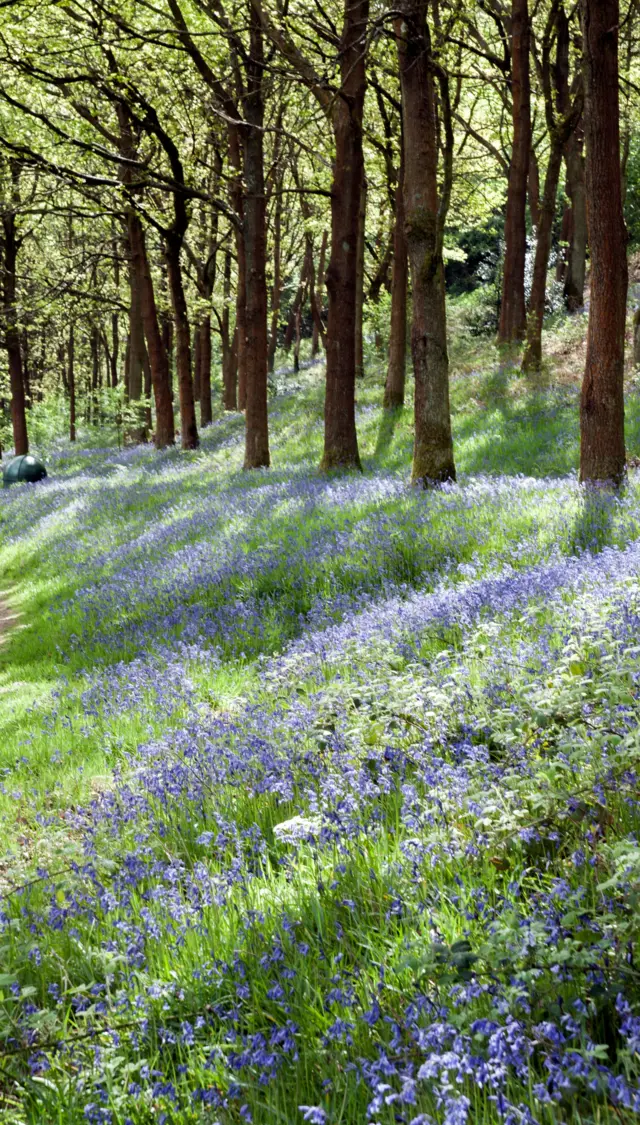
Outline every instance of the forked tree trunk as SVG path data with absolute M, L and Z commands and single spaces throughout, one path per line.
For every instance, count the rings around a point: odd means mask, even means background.
M 581 437 L 580 480 L 621 482 L 625 467 L 623 380 L 627 284 L 627 241 L 623 215 L 620 156 L 618 76 L 618 42 L 619 0 L 581 0 L 585 85 L 586 178 L 591 252 L 591 287 L 586 364 L 581 397 Z
M 265 467 L 270 463 L 268 433 L 267 388 L 268 348 L 267 331 L 266 236 L 266 206 L 264 176 L 263 131 L 264 110 L 262 88 L 264 61 L 262 31 L 259 16 L 250 5 L 250 58 L 247 64 L 247 89 L 243 102 L 247 124 L 242 133 L 244 164 L 243 227 L 246 264 L 245 350 L 244 355 L 245 377 L 245 469 Z
M 366 59 L 369 0 L 344 0 L 344 15 L 338 55 L 340 67 L 340 89 L 336 91 L 319 75 L 282 28 L 278 28 L 270 21 L 259 0 L 251 0 L 252 10 L 256 12 L 272 40 L 296 69 L 307 86 L 312 90 L 331 123 L 334 142 L 333 176 L 331 190 L 331 251 L 326 280 L 329 299 L 328 308 L 324 448 L 321 469 L 360 468 L 355 419 L 355 347 L 357 243 L 358 220 L 364 174 L 362 123 L 366 82 Z
M 395 195 L 395 219 L 394 223 L 389 356 L 389 361 L 383 403 L 384 409 L 393 409 L 404 405 L 406 361 L 406 337 L 408 264 L 405 228 L 404 193 L 404 158 L 401 156 L 399 175 Z
M 145 235 L 140 219 L 134 211 L 130 210 L 127 218 L 133 271 L 140 293 L 142 318 L 147 346 L 156 411 L 155 444 L 156 448 L 161 449 L 173 444 L 175 440 L 174 420 L 167 353 L 160 332 L 153 285 L 146 247 Z
M 586 270 L 586 254 L 588 235 L 585 175 L 584 160 L 582 154 L 583 140 L 580 128 L 571 135 L 565 149 L 565 160 L 567 172 L 567 191 L 571 201 L 571 234 L 564 288 L 564 297 L 567 309 L 572 312 L 584 307 L 584 293 Z
M 166 241 L 166 258 L 169 284 L 174 320 L 176 343 L 176 369 L 179 395 L 181 430 L 181 445 L 183 450 L 192 450 L 197 448 L 199 443 L 196 420 L 191 358 L 191 348 L 190 329 L 180 261 L 181 238 L 168 237 Z
M 29 450 L 22 357 L 16 307 L 16 273 L 18 246 L 16 231 L 15 212 L 9 209 L 2 214 L 2 221 L 4 240 L 4 254 L 2 267 L 3 279 L 3 296 L 5 327 L 5 344 L 8 360 L 11 396 L 11 412 L 15 455 L 27 454 Z M 15 191 L 20 173 L 12 169 Z
M 444 266 L 442 249 L 444 223 L 451 186 L 452 135 L 450 116 L 444 122 L 447 139 L 443 199 L 438 196 L 438 134 L 430 36 L 427 20 L 428 0 L 402 0 L 402 16 L 395 23 L 399 59 L 404 123 L 404 198 L 408 255 L 411 271 L 413 299 L 412 350 L 415 381 L 415 426 L 412 480 L 427 485 L 455 479 L 449 398 Z M 441 98 L 444 117 L 448 108 L 448 99 Z
M 505 226 L 505 246 L 499 331 L 499 340 L 503 343 L 517 342 L 524 338 L 526 327 L 525 278 L 526 240 L 526 200 L 531 141 L 529 52 L 530 46 L 530 28 L 527 0 L 512 0 L 511 15 L 513 137 L 509 176 Z
M 556 64 L 552 69 L 550 50 L 551 26 L 545 32 L 542 66 L 547 118 L 550 140 L 550 149 L 539 217 L 533 275 L 529 306 L 526 343 L 522 363 L 523 371 L 539 370 L 542 360 L 542 333 L 546 296 L 546 284 L 563 150 L 582 112 L 582 94 L 579 90 L 572 106 L 569 89 L 569 47 L 570 43 L 568 19 L 560 4 L 555 14 L 557 37 Z M 557 107 L 557 115 L 554 109 L 554 100 Z

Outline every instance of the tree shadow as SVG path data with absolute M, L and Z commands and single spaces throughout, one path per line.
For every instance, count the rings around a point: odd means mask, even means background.
M 613 536 L 615 514 L 619 507 L 619 500 L 624 491 L 624 485 L 617 489 L 611 485 L 585 485 L 579 509 L 574 522 L 569 542 L 570 553 L 579 554 L 588 551 L 595 554 L 611 544 Z
M 377 437 L 374 455 L 376 459 L 383 457 L 390 447 L 395 431 L 404 411 L 404 406 L 399 406 L 383 410 Z

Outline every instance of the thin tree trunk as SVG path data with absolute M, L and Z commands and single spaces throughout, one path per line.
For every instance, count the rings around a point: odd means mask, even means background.
M 539 370 L 542 359 L 542 330 L 546 298 L 546 283 L 551 247 L 557 190 L 562 163 L 562 147 L 552 141 L 545 179 L 542 204 L 540 209 L 531 293 L 530 295 L 526 342 L 522 362 L 522 370 L 527 371 Z
M 201 427 L 209 426 L 212 422 L 211 368 L 212 356 L 211 319 L 208 313 L 202 321 L 200 327 L 201 342 L 200 349 L 200 419 Z
M 627 241 L 623 215 L 620 158 L 618 72 L 618 29 L 620 16 L 618 0 L 581 0 L 585 77 L 585 103 L 586 170 L 591 252 L 591 289 L 585 374 L 582 388 L 580 480 L 621 482 L 625 467 L 623 380 L 627 284 Z
M 76 393 L 75 370 L 75 336 L 74 325 L 72 321 L 69 331 L 68 358 L 68 371 L 67 375 L 69 399 L 69 438 L 70 442 L 76 442 Z
M 230 334 L 230 314 L 231 272 L 231 255 L 228 251 L 225 256 L 224 279 L 224 304 L 220 324 L 222 351 L 223 405 L 225 410 L 237 411 L 237 355 L 235 347 L 236 333 Z
M 97 425 L 99 420 L 98 411 L 99 364 L 99 333 L 98 326 L 92 321 L 90 332 L 91 377 L 90 418 L 93 425 Z
M 274 223 L 273 267 L 274 271 L 271 301 L 271 316 L 268 355 L 268 373 L 274 372 L 277 345 L 278 331 L 282 289 L 281 264 L 282 203 L 282 193 L 278 191 L 275 204 Z
M 389 360 L 383 403 L 385 409 L 397 408 L 404 404 L 406 362 L 407 328 L 407 292 L 408 270 L 407 249 L 405 229 L 404 192 L 404 158 L 401 157 L 399 173 L 395 196 L 395 215 L 393 245 L 393 252 Z
M 571 206 L 568 202 L 564 207 L 562 216 L 560 238 L 562 246 L 560 251 L 557 257 L 555 275 L 557 282 L 563 283 L 567 275 L 568 262 L 569 256 L 569 249 L 572 239 L 572 210 Z
M 430 35 L 426 17 L 428 0 L 403 0 L 401 7 L 402 16 L 395 23 L 400 68 L 404 129 L 404 199 L 408 255 L 411 271 L 413 298 L 412 351 L 415 381 L 415 429 L 412 480 L 427 485 L 455 479 L 455 471 L 450 416 L 443 246 L 444 221 L 450 196 L 453 137 L 447 85 L 441 80 L 441 106 L 446 137 L 445 173 L 442 197 L 438 196 L 438 139 Z
M 156 410 L 155 445 L 159 450 L 175 443 L 175 434 L 173 410 L 167 353 L 161 336 L 144 232 L 140 219 L 134 211 L 130 210 L 127 218 L 134 276 L 140 291 L 142 317 L 147 345 Z
M 540 220 L 540 178 L 538 161 L 535 149 L 531 145 L 529 156 L 528 185 L 528 196 L 531 221 L 537 232 Z
M 324 330 L 322 320 L 325 274 L 325 267 L 328 233 L 325 228 L 322 237 L 316 287 L 315 288 L 313 313 L 312 358 L 318 354 L 320 338 L 325 345 Z
M 509 343 L 523 339 L 526 329 L 525 281 L 526 237 L 526 209 L 527 187 L 531 142 L 529 52 L 530 46 L 530 28 L 527 0 L 512 0 L 511 20 L 513 130 L 513 141 L 509 175 L 505 228 L 505 247 L 499 332 L 499 341 Z
M 364 347 L 363 326 L 364 304 L 364 272 L 365 250 L 366 218 L 367 185 L 364 178 L 361 193 L 361 199 L 358 223 L 357 265 L 356 284 L 355 362 L 355 370 L 356 378 L 364 378 Z
M 588 236 L 586 190 L 584 161 L 582 153 L 583 141 L 580 129 L 576 130 L 567 143 L 565 150 L 565 160 L 567 172 L 567 191 L 571 201 L 571 214 L 572 218 L 571 235 L 564 289 L 564 298 L 568 311 L 575 311 L 583 307 L 586 270 L 586 253 Z
M 16 269 L 18 246 L 16 234 L 15 213 L 8 209 L 2 215 L 4 240 L 3 279 L 3 292 L 5 323 L 5 343 L 8 359 L 11 396 L 11 412 L 15 455 L 27 454 L 29 450 L 22 357 L 16 307 Z M 17 188 L 18 173 L 14 173 L 14 182 Z
M 267 330 L 266 241 L 266 207 L 264 177 L 263 132 L 264 111 L 262 85 L 264 64 L 262 31 L 259 16 L 250 5 L 250 56 L 247 66 L 247 90 L 243 100 L 245 116 L 248 126 L 243 128 L 244 183 L 243 214 L 244 247 L 246 259 L 246 292 L 245 323 L 246 345 L 244 351 L 245 381 L 245 470 L 268 466 L 270 461 L 268 431 L 267 388 L 268 349 Z
M 194 391 L 191 364 L 191 350 L 190 329 L 180 261 L 181 238 L 170 235 L 166 240 L 166 258 L 169 287 L 173 312 L 176 343 L 176 370 L 178 386 L 181 428 L 181 447 L 185 450 L 197 449 L 199 443 L 195 411 Z
M 527 337 L 522 363 L 523 371 L 539 370 L 542 359 L 542 333 L 546 296 L 546 284 L 563 150 L 582 113 L 583 98 L 581 87 L 572 105 L 569 90 L 569 58 L 570 36 L 568 18 L 559 3 L 556 9 L 552 7 L 543 42 L 542 72 L 545 100 L 545 109 L 550 140 L 550 149 L 538 225 L 536 248 L 527 329 Z M 555 67 L 551 63 L 551 43 L 554 25 L 557 36 Z
M 135 420 L 127 430 L 125 437 L 134 442 L 143 442 L 148 440 L 142 414 L 141 402 L 143 390 L 145 351 L 145 342 L 140 288 L 136 282 L 132 262 L 130 262 L 129 340 L 127 370 L 127 388 L 129 404 L 135 414 Z
M 201 331 L 200 333 L 201 322 L 197 322 L 194 334 L 193 357 L 193 388 L 194 400 L 199 402 L 201 386 L 200 382 L 201 370 Z

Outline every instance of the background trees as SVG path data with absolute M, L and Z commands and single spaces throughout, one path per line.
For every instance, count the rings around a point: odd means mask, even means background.
M 591 233 L 592 281 L 604 277 L 598 244 L 620 265 L 624 257 L 623 205 L 633 225 L 638 206 L 636 5 L 620 12 L 622 109 L 612 101 L 606 112 L 622 118 L 621 140 L 611 131 L 594 173 L 585 181 L 584 136 L 593 150 L 597 113 L 581 76 L 599 73 L 576 11 L 559 1 L 461 4 L 405 1 L 394 7 L 357 0 L 281 4 L 273 0 L 164 0 L 154 7 L 126 2 L 21 3 L 0 9 L 0 82 L 2 339 L 0 440 L 26 450 L 30 410 L 40 399 L 60 414 L 73 441 L 78 425 L 111 422 L 125 438 L 171 445 L 177 429 L 184 449 L 198 446 L 198 429 L 212 421 L 211 394 L 246 413 L 246 468 L 269 465 L 268 375 L 282 346 L 298 365 L 301 339 L 326 352 L 324 469 L 360 466 L 355 415 L 358 373 L 378 357 L 386 374 L 385 404 L 395 407 L 405 399 L 406 321 L 411 310 L 416 437 L 413 477 L 425 482 L 454 476 L 448 399 L 445 284 L 496 291 L 499 319 L 485 301 L 487 325 L 504 342 L 526 341 L 523 366 L 534 373 L 542 364 L 542 323 L 556 275 L 570 312 L 584 305 L 587 235 Z M 616 345 L 602 344 L 621 380 L 623 281 L 606 275 L 617 294 Z M 604 370 L 593 349 L 605 338 L 602 326 L 592 331 L 584 402 L 606 394 L 592 373 Z M 583 465 L 584 477 L 609 473 L 608 460 Z M 597 234 L 615 210 L 614 234 Z M 594 325 L 602 313 L 594 293 Z

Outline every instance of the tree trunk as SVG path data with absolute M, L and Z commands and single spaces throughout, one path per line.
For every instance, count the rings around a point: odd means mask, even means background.
M 640 308 L 635 310 L 633 318 L 633 358 L 634 366 L 639 367 L 640 365 Z
M 144 327 L 142 317 L 141 291 L 136 282 L 131 261 L 130 263 L 129 343 L 127 361 L 127 387 L 129 404 L 136 418 L 127 429 L 125 437 L 134 442 L 145 442 L 147 438 L 143 417 L 141 403 L 143 388 L 145 353 Z
M 540 220 L 540 183 L 539 166 L 535 149 L 531 145 L 529 156 L 528 185 L 528 195 L 530 216 L 533 227 L 537 230 Z
M 554 20 L 557 37 L 555 68 L 551 66 L 550 47 L 552 25 L 548 26 L 544 39 L 542 67 L 546 117 L 550 139 L 550 149 L 538 225 L 535 257 L 527 327 L 527 337 L 522 363 L 523 371 L 539 370 L 542 359 L 542 333 L 546 296 L 546 284 L 563 150 L 582 113 L 582 92 L 578 92 L 572 105 L 569 88 L 569 58 L 570 36 L 568 19 L 562 6 L 558 6 Z
M 211 319 L 208 313 L 202 321 L 200 327 L 200 336 L 201 340 L 200 349 L 200 419 L 201 427 L 209 426 L 212 422 L 211 368 L 212 356 L 211 325 Z
M 395 215 L 393 245 L 393 253 L 389 361 L 383 403 L 384 409 L 393 409 L 404 405 L 406 361 L 406 339 L 408 261 L 405 228 L 404 195 L 404 160 L 401 156 L 399 175 L 395 195 Z
M 627 284 L 627 241 L 623 215 L 620 157 L 618 71 L 619 0 L 581 0 L 585 85 L 586 173 L 591 252 L 591 289 L 586 362 L 581 401 L 581 439 L 580 480 L 621 482 L 625 467 L 623 378 Z
M 175 443 L 175 433 L 168 359 L 160 332 L 153 285 L 147 253 L 145 235 L 140 219 L 134 211 L 130 210 L 127 218 L 132 260 L 133 273 L 140 291 L 142 318 L 147 345 L 156 410 L 155 445 L 159 450 Z
M 169 287 L 173 311 L 176 345 L 176 369 L 179 397 L 181 429 L 181 446 L 183 450 L 192 450 L 197 448 L 199 443 L 195 411 L 194 393 L 191 362 L 191 350 L 190 329 L 180 261 L 181 237 L 170 235 L 166 240 L 166 258 Z
M 29 453 L 22 357 L 16 307 L 16 272 L 18 245 L 16 234 L 15 212 L 6 209 L 2 217 L 4 240 L 3 279 L 3 295 L 5 326 L 5 343 L 8 359 L 11 396 L 11 411 L 15 454 L 20 455 Z M 14 186 L 17 191 L 18 172 L 13 172 Z
M 499 333 L 499 342 L 506 343 L 523 340 L 526 328 L 525 282 L 526 236 L 526 200 L 531 141 L 529 52 L 530 46 L 530 30 L 527 0 L 512 0 L 511 15 L 513 138 L 509 177 L 505 225 L 505 248 Z
M 199 401 L 201 388 L 200 380 L 201 368 L 201 334 L 200 329 L 201 325 L 198 321 L 194 333 L 193 360 L 193 392 L 195 401 Z
M 275 365 L 282 288 L 281 265 L 282 200 L 282 195 L 279 190 L 275 201 L 273 258 L 274 267 L 271 303 L 271 316 L 268 355 L 268 372 L 273 373 Z
M 93 425 L 97 425 L 99 420 L 98 390 L 99 386 L 99 337 L 98 326 L 92 321 L 90 332 L 91 377 L 90 418 Z
M 243 99 L 245 118 L 248 124 L 242 131 L 244 166 L 243 225 L 246 266 L 245 346 L 244 353 L 245 381 L 245 470 L 268 466 L 270 462 L 268 432 L 267 387 L 268 348 L 267 333 L 266 237 L 266 207 L 264 177 L 263 132 L 264 111 L 262 89 L 264 63 L 261 19 L 250 5 L 250 56 L 247 65 L 247 90 Z
M 319 348 L 319 341 L 322 337 L 323 346 L 325 344 L 324 331 L 322 321 L 323 304 L 325 277 L 325 266 L 328 235 L 325 228 L 322 235 L 317 281 L 314 294 L 313 321 L 312 346 L 311 352 L 313 358 L 317 355 Z
M 438 197 L 438 131 L 430 36 L 426 17 L 428 0 L 402 0 L 402 17 L 395 23 L 399 57 L 404 129 L 404 198 L 407 244 L 413 291 L 412 350 L 415 381 L 415 429 L 412 480 L 427 485 L 455 479 L 449 400 L 444 264 L 442 255 L 444 222 L 450 193 L 453 137 L 448 96 L 440 99 L 447 138 L 443 198 Z
M 365 276 L 364 272 L 365 252 L 366 218 L 367 184 L 363 179 L 360 208 L 358 222 L 357 269 L 356 280 L 356 313 L 355 336 L 355 370 L 356 378 L 364 378 L 364 349 L 363 326 L 364 304 L 364 284 Z
M 546 296 L 546 282 L 550 256 L 557 191 L 562 162 L 562 147 L 552 140 L 545 179 L 542 203 L 540 207 L 533 275 L 529 306 L 526 343 L 522 361 L 522 370 L 527 371 L 539 370 L 542 359 L 542 333 Z
M 73 322 L 69 330 L 68 359 L 68 371 L 67 376 L 68 382 L 69 404 L 69 438 L 70 442 L 76 442 L 76 394 L 75 371 L 75 334 Z
M 341 93 L 333 102 L 331 113 L 335 146 L 331 195 L 331 251 L 326 277 L 328 301 L 324 451 L 321 468 L 327 470 L 338 468 L 361 468 L 355 421 L 355 335 L 357 304 L 357 282 L 358 230 L 364 175 L 362 124 L 366 83 L 365 48 L 370 0 L 345 0 L 345 11 L 340 53 Z
M 231 335 L 230 330 L 230 307 L 231 279 L 231 255 L 228 251 L 225 256 L 224 281 L 224 302 L 220 325 L 222 352 L 223 400 L 224 410 L 237 411 L 237 353 L 235 344 L 236 332 Z
M 557 257 L 555 275 L 556 281 L 562 283 L 565 281 L 567 274 L 569 253 L 569 249 L 572 239 L 572 209 L 570 203 L 566 203 L 563 209 L 561 225 L 560 240 L 562 245 Z
M 583 144 L 581 130 L 576 130 L 569 139 L 565 148 L 565 159 L 567 174 L 567 190 L 571 203 L 571 235 L 564 289 L 564 297 L 567 309 L 572 312 L 584 307 L 584 293 L 586 269 L 586 253 L 588 237 L 586 193 L 584 160 L 582 154 Z

